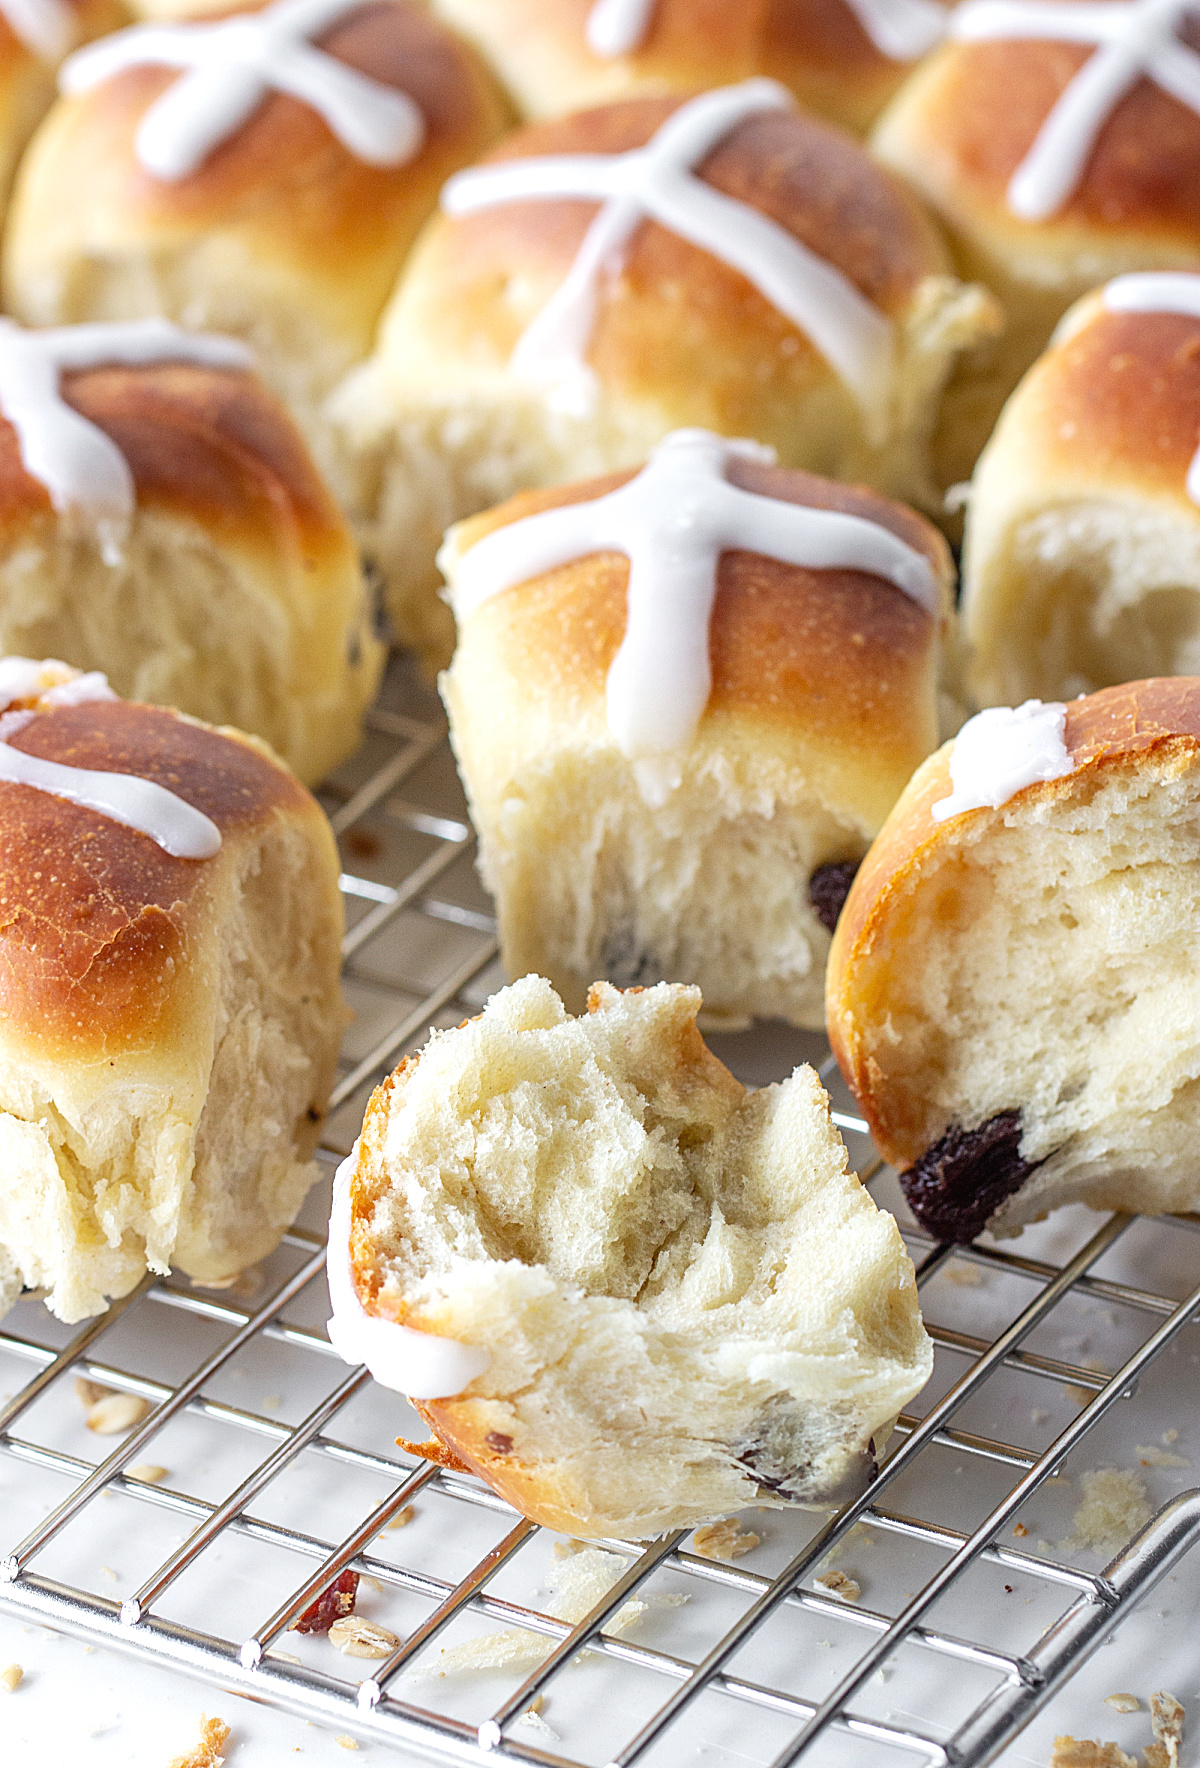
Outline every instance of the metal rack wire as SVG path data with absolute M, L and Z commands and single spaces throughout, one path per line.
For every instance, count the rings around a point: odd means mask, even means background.
M 776 1562 L 760 1570 L 706 1558 L 681 1534 L 646 1547 L 601 1542 L 625 1569 L 590 1613 L 574 1624 L 554 1615 L 510 1579 L 543 1534 L 472 1478 L 363 1439 L 360 1415 L 384 1404 L 364 1371 L 346 1371 L 326 1342 L 320 1222 L 295 1228 L 245 1296 L 152 1279 L 100 1318 L 64 1332 L 31 1299 L 0 1330 L 0 1357 L 27 1375 L 0 1409 L 0 1457 L 63 1489 L 17 1540 L 0 1540 L 0 1608 L 261 1699 L 352 1736 L 459 1763 L 503 1759 L 557 1768 L 696 1760 L 716 1708 L 756 1727 L 777 1768 L 796 1761 L 987 1763 L 1200 1536 L 1200 1490 L 1177 1493 L 1103 1571 L 1087 1571 L 1039 1541 L 1036 1553 L 1009 1544 L 1018 1516 L 1197 1316 L 1200 1284 L 1180 1298 L 1097 1270 L 1137 1224 L 1115 1214 L 1057 1263 L 985 1245 L 951 1250 L 906 1227 L 940 1368 L 932 1402 L 899 1422 L 878 1480 L 836 1517 L 792 1520 L 776 1539 Z M 370 1086 L 430 1028 L 469 1013 L 498 981 L 493 921 L 472 873 L 472 839 L 435 697 L 411 672 L 395 665 L 357 761 L 330 783 L 326 802 L 343 849 L 347 906 L 346 989 L 356 1013 L 322 1151 L 330 1164 L 350 1147 Z M 305 1663 L 280 1644 L 299 1614 L 348 1566 L 406 1614 L 397 1649 L 369 1670 L 325 1646 Z M 63 1542 L 95 1526 L 103 1497 L 115 1495 L 176 1531 L 123 1596 L 61 1571 Z M 74 1452 L 47 1419 L 50 1399 L 77 1375 L 149 1402 L 146 1418 L 98 1461 Z M 435 1667 L 446 1639 L 484 1621 L 543 1636 L 543 1661 L 473 1694 L 476 1710 Z M 211 1489 L 147 1482 L 139 1463 L 180 1422 L 226 1433 L 248 1448 L 243 1474 Z M 1037 1383 L 1076 1408 L 1039 1448 L 1010 1443 L 963 1424 L 999 1378 Z M 273 1553 L 274 1583 L 253 1586 L 252 1625 L 189 1619 L 180 1593 L 215 1553 L 225 1568 L 255 1549 Z M 862 1535 L 864 1524 L 901 1554 L 910 1590 L 849 1606 L 815 1581 L 815 1573 Z M 1115 1370 L 1043 1353 L 1032 1344 L 1063 1307 L 1082 1300 L 1121 1315 L 1123 1359 Z M 231 1377 L 246 1354 L 299 1359 L 319 1390 L 290 1422 L 230 1398 Z M 301 1467 L 329 1482 L 375 1481 L 350 1525 L 317 1533 L 288 1519 L 277 1497 Z M 872 1683 L 903 1658 L 937 1688 L 960 1690 L 959 1707 L 941 1727 L 878 1713 Z M 1040 1629 L 1020 1650 L 990 1642 L 979 1577 L 1019 1579 Z M 668 1616 L 650 1639 L 620 1629 L 625 1604 L 666 1580 L 705 1617 L 677 1639 Z M 917 1513 L 932 1457 L 949 1454 L 975 1472 L 962 1525 Z M 945 1276 L 991 1282 L 993 1327 L 982 1335 L 945 1319 Z M 557 1714 L 588 1706 L 584 1740 L 557 1748 L 545 1724 L 536 1741 L 523 1721 L 547 1693 Z M 141 1352 L 169 1315 L 197 1334 L 182 1365 L 154 1374 Z M 721 1052 L 737 1066 L 740 1050 L 784 1073 L 815 1041 L 779 1032 L 768 1053 L 730 1037 Z M 836 1117 L 868 1182 L 889 1183 L 846 1099 Z M 437 1500 L 432 1547 L 409 1553 L 394 1522 Z M 581 1665 L 605 1670 L 604 1723 L 578 1680 Z M 1158 1231 L 1189 1239 L 1179 1269 L 1196 1271 L 1196 1221 L 1180 1218 Z M 813 1627 L 838 1633 L 838 1649 L 814 1672 Z M 409 1673 L 433 1662 L 434 1680 Z

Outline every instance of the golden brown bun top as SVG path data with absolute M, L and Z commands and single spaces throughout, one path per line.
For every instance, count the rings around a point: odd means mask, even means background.
M 410 95 L 425 116 L 425 144 L 413 161 L 392 168 L 367 165 L 342 146 L 316 111 L 298 99 L 272 90 L 246 123 L 218 146 L 192 175 L 174 182 L 160 181 L 141 165 L 134 150 L 134 135 L 148 107 L 178 76 L 174 70 L 151 66 L 132 67 L 78 96 L 61 99 L 38 135 L 35 151 L 41 200 L 49 187 L 57 195 L 50 230 L 86 239 L 149 233 L 169 239 L 173 229 L 188 234 L 243 224 L 252 232 L 269 231 L 323 273 L 349 283 L 386 252 L 398 227 L 407 234 L 433 204 L 443 179 L 493 140 L 505 117 L 501 100 L 472 51 L 409 0 L 368 0 L 313 41 L 345 64 Z
M 88 1059 L 152 1046 L 185 975 L 211 872 L 222 862 L 173 858 L 148 837 L 94 811 L 29 786 L 0 780 L 0 1019 L 6 1040 L 15 1038 L 52 1053 Z M 13 748 L 68 766 L 136 775 L 165 787 L 210 817 L 227 844 L 278 816 L 297 822 L 321 815 L 309 793 L 259 745 L 148 705 L 108 701 L 54 708 L 7 739 Z
M 840 271 L 889 316 L 903 311 L 922 277 L 945 269 L 945 253 L 934 226 L 915 199 L 850 138 L 796 109 L 754 115 L 733 128 L 696 170 L 714 188 L 759 210 Z M 499 204 L 453 220 L 451 252 L 462 287 L 469 288 L 500 264 L 549 263 L 562 275 L 572 260 L 597 204 L 559 199 Z M 672 96 L 631 99 L 514 130 L 483 162 L 573 153 L 618 154 L 644 145 L 685 99 Z M 745 326 L 746 284 L 738 274 L 653 221 L 640 228 L 625 256 L 622 279 L 631 286 L 695 279 L 698 259 L 709 267 L 704 298 L 718 325 L 722 319 Z
M 660 0 L 656 0 L 642 43 L 627 55 L 611 58 L 595 55 L 588 46 L 586 28 L 595 0 L 435 0 L 435 9 L 493 53 L 497 65 L 531 115 L 552 115 L 615 97 L 632 89 L 695 90 L 763 73 L 787 83 L 803 104 L 852 127 L 863 127 L 909 70 L 880 52 L 845 0 Z
M 718 562 L 718 591 L 709 628 L 712 690 L 696 737 L 728 743 L 730 729 L 755 725 L 801 741 L 810 757 L 814 748 L 836 754 L 856 783 L 832 787 L 835 803 L 861 802 L 866 827 L 876 828 L 913 768 L 938 739 L 927 730 L 939 637 L 937 625 L 923 608 L 891 583 L 870 573 L 846 569 L 811 570 L 748 551 L 727 551 Z M 593 553 L 487 600 L 469 619 L 499 671 L 576 717 L 585 704 L 602 714 L 607 674 L 625 633 L 629 564 L 623 553 Z M 948 617 L 954 570 L 945 540 L 923 517 L 873 491 L 737 458 L 727 467 L 728 480 L 746 490 L 796 504 L 840 511 L 878 522 L 928 558 Z M 574 486 L 527 492 L 453 530 L 456 549 L 464 549 L 494 529 L 539 511 L 602 496 L 633 477 L 628 472 Z
M 1056 340 L 1028 376 L 1011 410 L 1020 413 L 1022 432 L 1033 441 L 1044 470 L 1077 484 L 1118 485 L 1130 493 L 1171 494 L 1187 505 L 1187 474 L 1200 442 L 1200 318 L 1171 313 L 1110 311 L 1099 294 L 1085 298 L 1068 316 Z
M 925 1150 L 905 1139 L 910 1126 L 876 1116 L 872 1085 L 855 1023 L 856 968 L 868 955 L 887 963 L 888 913 L 899 897 L 926 882 L 935 893 L 934 875 L 974 826 L 998 820 L 1015 805 L 1071 797 L 1108 767 L 1135 767 L 1153 752 L 1164 750 L 1188 758 L 1200 756 L 1200 677 L 1163 677 L 1113 686 L 1067 704 L 1063 740 L 1074 765 L 1072 773 L 1026 787 L 997 810 L 984 808 L 934 822 L 931 807 L 950 795 L 952 743 L 947 743 L 918 770 L 859 868 L 836 928 L 827 971 L 828 1028 L 831 1044 L 842 1071 L 866 1109 L 882 1153 L 895 1164 L 908 1165 Z
M 246 544 L 276 533 L 285 524 L 309 553 L 347 546 L 346 522 L 289 415 L 256 374 L 168 363 L 136 367 L 108 366 L 63 375 L 64 399 L 108 436 L 124 455 L 134 478 L 139 504 L 195 521 L 219 536 Z M 13 536 L 52 509 L 48 490 L 22 464 L 16 431 L 0 416 L 0 535 Z
M 886 142 L 895 117 L 896 139 L 903 140 L 904 158 L 920 169 L 920 183 L 945 198 L 949 213 L 1004 232 L 1129 234 L 1200 254 L 1200 116 L 1145 78 L 1113 107 L 1074 193 L 1057 213 L 1044 222 L 1022 221 L 1007 208 L 1006 190 L 1062 92 L 1095 52 L 1093 46 L 1052 40 L 1024 39 L 948 43 L 917 74 L 880 125 Z M 1191 49 L 1200 49 L 1200 22 L 1188 21 L 1177 34 Z

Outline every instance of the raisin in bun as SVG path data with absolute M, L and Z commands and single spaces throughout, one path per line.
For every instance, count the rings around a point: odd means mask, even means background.
M 777 1016 L 814 1029 L 823 1025 L 823 972 L 839 895 L 917 764 L 938 744 L 938 677 L 943 635 L 951 620 L 952 567 L 946 542 L 922 517 L 871 492 L 767 465 L 761 448 L 697 431 L 669 436 L 641 472 L 521 496 L 454 529 L 442 556 L 459 625 L 459 648 L 442 684 L 455 748 L 480 840 L 480 869 L 496 900 L 506 972 L 546 974 L 573 1011 L 582 1011 L 594 975 L 620 984 L 695 981 L 710 1013 L 737 1020 Z M 679 528 L 692 525 L 688 560 L 679 560 Z
M 964 556 L 964 623 L 971 650 L 969 683 L 977 704 L 1008 704 L 1033 696 L 1064 699 L 1130 678 L 1200 672 L 1200 346 L 1200 276 L 1175 273 L 1125 276 L 1077 304 L 1009 402 L 976 471 L 969 503 Z
M 64 1321 L 83 1319 L 134 1287 L 145 1273 L 176 1267 L 205 1282 L 225 1279 L 269 1253 L 293 1218 L 316 1171 L 311 1159 L 335 1070 L 343 1018 L 338 972 L 342 918 L 336 850 L 320 807 L 260 742 L 153 707 L 116 701 L 100 677 L 8 657 L 0 668 L 0 874 L 0 1254 Z
M 883 161 L 908 179 L 952 232 L 961 272 L 993 288 L 1007 311 L 1008 325 L 997 345 L 980 354 L 948 394 L 940 449 L 944 477 L 967 478 L 1006 396 L 1043 347 L 1068 305 L 1106 279 L 1135 270 L 1200 269 L 1200 113 L 1174 93 L 1200 88 L 1200 21 L 1179 5 L 1168 20 L 1155 0 L 1101 0 L 1083 13 L 1076 3 L 1041 5 L 1024 0 L 964 0 L 950 16 L 951 39 L 914 72 L 877 125 L 871 145 Z M 1098 81 L 1108 12 L 1107 37 L 1121 40 L 1132 53 L 1123 70 L 1109 52 L 1107 85 Z
M 368 547 L 387 579 L 393 615 L 405 636 L 435 648 L 450 639 L 431 561 L 445 525 L 528 487 L 564 482 L 635 465 L 673 427 L 699 426 L 772 444 L 782 464 L 861 481 L 916 502 L 935 498 L 927 454 L 943 384 L 960 350 L 989 329 L 991 300 L 954 278 L 940 236 L 913 197 L 847 137 L 797 110 L 777 83 L 756 79 L 694 98 L 638 98 L 516 131 L 485 163 L 452 181 L 384 316 L 376 355 L 345 381 L 329 405 L 356 474 L 346 490 Z M 637 167 L 638 207 L 579 200 L 546 189 L 579 188 L 595 189 Z M 650 158 L 620 160 L 646 147 Z
M 541 117 L 612 101 L 638 91 L 693 90 L 756 74 L 769 74 L 785 83 L 805 107 L 855 131 L 865 129 L 917 60 L 931 49 L 944 29 L 945 9 L 935 0 L 746 0 L 732 6 L 725 0 L 434 0 L 434 11 L 480 47 L 527 117 Z
M 27 332 L 0 320 L 0 428 L 0 652 L 61 656 L 84 670 L 101 669 L 123 696 L 171 705 L 210 722 L 233 723 L 266 739 L 303 779 L 314 784 L 358 746 L 364 712 L 377 689 L 383 657 L 354 539 L 288 413 L 255 373 L 246 347 L 227 339 L 184 332 L 161 321 L 106 324 Z
M 915 1216 L 941 1240 L 967 1241 L 984 1229 L 1007 1235 L 1064 1203 L 1161 1213 L 1200 1206 L 1195 1150 L 1200 1126 L 1200 1033 L 1195 982 L 1200 950 L 1200 678 L 1162 678 L 1109 688 L 1065 705 L 1039 702 L 983 712 L 919 769 L 857 874 L 835 936 L 828 971 L 829 1031 L 834 1050 L 884 1156 L 897 1168 Z
M 547 981 L 530 975 L 492 998 L 480 1018 L 433 1037 L 374 1093 L 357 1150 L 339 1179 L 330 1239 L 331 1337 L 348 1360 L 367 1360 L 377 1379 L 408 1394 L 443 1445 L 530 1518 L 573 1534 L 644 1538 L 752 1504 L 834 1506 L 864 1489 L 894 1418 L 927 1380 L 933 1357 L 920 1321 L 914 1274 L 897 1229 L 850 1172 L 816 1074 L 800 1067 L 786 1083 L 749 1093 L 708 1050 L 695 1026 L 699 990 L 668 985 L 622 993 L 598 983 L 583 1018 L 571 1019 Z
M 6 310 L 29 325 L 161 316 L 248 339 L 258 352 L 265 375 L 318 442 L 323 437 L 320 402 L 341 374 L 369 351 L 375 326 L 414 238 L 448 175 L 477 156 L 501 128 L 505 111 L 493 84 L 470 49 L 408 0 L 336 0 L 310 45 L 303 32 L 316 13 L 301 0 L 281 0 L 264 10 L 265 26 L 294 35 L 270 50 L 284 77 L 289 57 L 303 62 L 312 104 L 259 82 L 261 102 L 244 106 L 239 120 L 216 86 L 193 108 L 194 69 L 154 62 L 163 31 L 177 33 L 160 54 L 196 55 L 225 19 L 134 27 L 70 59 L 62 73 L 64 93 L 39 130 L 23 163 L 5 241 L 4 284 Z M 233 37 L 223 52 L 234 92 L 243 73 Z M 239 27 L 258 18 L 252 8 L 232 19 Z
M 0 213 L 2 217 L 19 159 L 33 132 L 55 99 L 57 66 L 70 50 L 125 23 L 127 15 L 119 0 L 18 0 L 18 4 L 0 8 Z

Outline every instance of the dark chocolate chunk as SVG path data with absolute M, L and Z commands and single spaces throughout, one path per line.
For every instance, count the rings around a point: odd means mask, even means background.
M 865 1449 L 839 1439 L 827 1410 L 801 1406 L 781 1395 L 768 1402 L 746 1435 L 733 1446 L 736 1464 L 753 1478 L 761 1490 L 801 1506 L 837 1507 L 859 1496 L 875 1478 L 878 1470 L 873 1438 Z
M 511 1453 L 513 1448 L 513 1440 L 511 1436 L 494 1431 L 489 1431 L 486 1435 L 485 1440 L 486 1446 L 498 1455 L 507 1455 Z
M 978 1236 L 995 1210 L 1022 1185 L 1040 1163 L 1023 1160 L 1018 1152 L 1022 1134 L 1021 1112 L 1010 1109 L 973 1129 L 952 1128 L 899 1177 L 908 1203 L 918 1222 L 940 1241 L 966 1245 Z
M 808 890 L 809 901 L 822 924 L 832 935 L 861 862 L 853 860 L 826 863 L 816 868 L 809 881 Z

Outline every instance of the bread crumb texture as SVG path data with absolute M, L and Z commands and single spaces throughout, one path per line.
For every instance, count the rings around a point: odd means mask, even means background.
M 820 1576 L 815 1580 L 818 1585 L 834 1596 L 845 1602 L 852 1603 L 857 1602 L 861 1595 L 861 1587 L 857 1580 L 840 1570 L 833 1569 Z
M 704 1523 L 756 1503 L 834 1504 L 864 1489 L 894 1417 L 929 1378 L 933 1352 L 921 1325 L 913 1270 L 892 1215 L 879 1211 L 849 1167 L 815 1072 L 801 1067 L 786 1082 L 749 1093 L 709 1051 L 695 1025 L 701 992 L 674 983 L 625 992 L 597 983 L 586 1014 L 571 1019 L 550 983 L 532 974 L 494 996 L 475 1021 L 438 1033 L 377 1092 L 367 1115 L 354 1187 L 354 1259 L 360 1295 L 378 1314 L 488 1350 L 490 1366 L 459 1396 L 420 1407 L 441 1438 L 529 1515 L 566 1534 L 641 1537 Z
M 1104 1743 L 1092 1740 L 1078 1740 L 1069 1736 L 1058 1736 L 1055 1741 L 1049 1768 L 1139 1768 L 1136 1760 L 1114 1743 Z
M 760 1545 L 761 1537 L 752 1531 L 743 1531 L 735 1518 L 730 1518 L 706 1525 L 695 1531 L 692 1543 L 693 1550 L 702 1557 L 719 1560 L 732 1560 L 744 1555 Z
M 225 1759 L 222 1750 L 231 1733 L 231 1726 L 221 1718 L 202 1716 L 200 1722 L 200 1735 L 198 1743 L 189 1751 L 172 1759 L 167 1768 L 220 1768 Z
M 0 1672 L 0 1689 L 7 1693 L 14 1693 L 21 1683 L 24 1675 L 23 1667 L 19 1664 L 14 1663 L 9 1665 Z
M 1105 1698 L 1105 1703 L 1118 1712 L 1126 1714 L 1140 1710 L 1140 1702 L 1135 1695 L 1125 1692 L 1116 1692 Z
M 1145 1768 L 1179 1768 L 1180 1752 L 1184 1732 L 1185 1708 L 1170 1692 L 1160 1691 L 1150 1695 L 1150 1707 L 1154 1742 L 1144 1752 Z
M 1090 1550 L 1099 1553 L 1110 1553 L 1125 1545 L 1150 1519 L 1151 1511 L 1144 1482 L 1135 1471 L 1108 1468 L 1084 1472 L 1080 1478 L 1083 1498 L 1075 1513 L 1072 1536 L 1062 1545 L 1069 1550 Z

